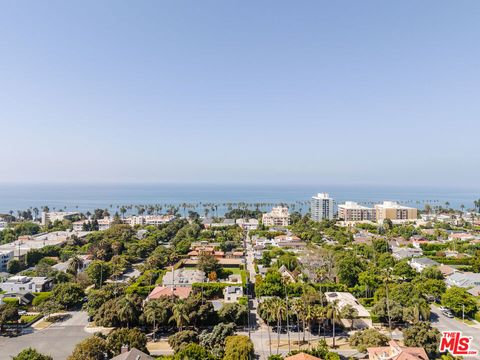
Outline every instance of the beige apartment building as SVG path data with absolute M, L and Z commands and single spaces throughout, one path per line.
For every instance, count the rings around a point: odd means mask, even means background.
M 288 226 L 289 224 L 290 219 L 290 215 L 287 207 L 282 207 L 278 206 L 280 207 L 273 207 L 272 211 L 263 215 L 262 218 L 262 223 L 266 226 Z
M 390 201 L 385 201 L 381 204 L 376 204 L 375 206 L 376 216 L 377 222 L 381 223 L 384 219 L 389 219 L 393 221 L 413 221 L 417 219 L 417 209 L 401 205 L 396 202 Z
M 343 220 L 347 222 L 368 221 L 376 221 L 376 212 L 374 208 L 371 208 L 360 205 L 357 202 L 348 201 L 343 204 L 338 205 L 338 218 Z

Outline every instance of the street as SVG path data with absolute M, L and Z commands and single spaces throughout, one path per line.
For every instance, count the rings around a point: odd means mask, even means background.
M 431 309 L 431 322 L 433 326 L 439 329 L 439 331 L 461 331 L 463 336 L 470 336 L 473 338 L 472 345 L 472 349 L 480 352 L 480 325 L 471 326 L 466 324 L 462 323 L 462 321 L 454 318 L 449 318 L 442 314 L 439 308 L 432 306 Z
M 26 333 L 20 336 L 12 338 L 4 337 L 0 337 L 0 360 L 5 360 L 10 359 L 24 349 L 31 347 L 42 353 L 52 356 L 54 360 L 64 360 L 71 354 L 76 344 L 90 335 L 83 330 L 87 323 L 87 312 L 81 312 L 69 312 L 71 317 L 61 322 L 52 324 L 51 326 L 43 330 L 34 331 L 30 328 L 25 329 Z

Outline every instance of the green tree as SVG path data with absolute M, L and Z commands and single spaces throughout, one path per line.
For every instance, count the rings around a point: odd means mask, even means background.
M 213 255 L 209 254 L 201 254 L 198 259 L 198 268 L 206 274 L 209 274 L 213 272 L 217 273 L 219 272 L 221 268 L 218 261 Z
M 7 264 L 7 272 L 9 272 L 11 274 L 16 274 L 21 271 L 22 271 L 24 267 L 23 266 L 17 259 L 11 259 Z
M 172 308 L 172 313 L 173 313 L 170 319 L 170 321 L 174 321 L 176 325 L 179 330 L 182 331 L 184 326 L 185 326 L 189 323 L 190 319 L 190 310 L 185 301 L 181 300 L 179 300 Z
M 138 296 L 134 295 L 128 295 L 122 297 L 118 299 L 116 303 L 116 307 L 118 318 L 121 323 L 126 325 L 127 328 L 136 323 L 137 323 L 141 312 L 141 300 Z
M 109 334 L 106 340 L 109 348 L 113 355 L 117 355 L 120 354 L 122 346 L 126 345 L 130 348 L 136 348 L 141 351 L 148 354 L 148 351 L 146 347 L 147 339 L 144 333 L 137 329 L 119 328 L 121 329 L 116 329 Z
M 476 299 L 463 288 L 452 286 L 446 290 L 442 297 L 442 304 L 450 309 L 459 316 L 463 311 L 467 314 L 473 315 L 477 310 L 477 303 Z
M 340 282 L 350 287 L 355 286 L 358 282 L 358 278 L 359 274 L 363 271 L 362 263 L 360 259 L 354 256 L 348 255 L 344 256 L 338 256 L 337 268 L 337 272 Z
M 225 347 L 225 355 L 223 360 L 249 360 L 253 358 L 254 354 L 254 346 L 250 339 L 246 336 L 242 335 L 234 335 L 226 338 Z
M 431 322 L 424 321 L 418 322 L 407 328 L 403 331 L 404 341 L 405 345 L 411 347 L 423 347 L 431 359 L 437 356 L 440 339 L 440 333 L 437 329 L 432 327 L 430 323 Z
M 8 304 L 4 304 L 0 305 L 0 333 L 3 332 L 3 326 L 8 322 L 15 322 L 19 319 L 18 310 L 17 306 L 7 303 Z
M 144 308 L 144 316 L 146 321 L 148 325 L 153 325 L 154 332 L 156 332 L 160 324 L 165 324 L 168 320 L 168 308 L 162 300 L 151 300 L 147 302 Z
M 354 333 L 349 339 L 349 344 L 354 347 L 361 352 L 366 352 L 367 348 L 372 347 L 378 347 L 387 345 L 389 338 L 375 329 L 371 328 L 367 329 Z
M 50 356 L 39 353 L 38 351 L 32 348 L 23 349 L 20 353 L 13 357 L 13 360 L 52 360 L 54 359 Z
M 111 274 L 111 270 L 110 266 L 107 262 L 99 260 L 95 260 L 87 267 L 86 272 L 88 277 L 97 288 L 101 287 L 105 281 L 109 278 Z
M 443 280 L 444 278 L 443 274 L 441 272 L 438 268 L 439 267 L 430 266 L 426 268 L 421 272 L 421 277 L 427 279 Z
M 209 350 L 212 354 L 218 358 L 220 358 L 223 356 L 225 345 L 225 341 L 228 336 L 234 335 L 235 331 L 235 324 L 231 323 L 226 324 L 224 323 L 220 323 L 215 326 L 211 331 L 205 330 L 199 335 L 200 345 Z
M 408 260 L 409 259 L 405 259 L 400 261 L 394 266 L 393 271 L 393 275 L 397 276 L 404 279 L 412 279 L 417 275 L 414 269 L 409 265 Z
M 110 351 L 108 346 L 107 341 L 97 336 L 93 336 L 88 338 L 77 344 L 73 352 L 67 360 L 103 360 L 107 357 L 110 357 Z
M 358 317 L 358 312 L 352 305 L 348 304 L 341 309 L 340 314 L 341 318 L 343 319 L 347 319 L 351 321 L 350 329 L 353 329 L 354 321 L 354 319 Z
M 52 296 L 58 304 L 64 308 L 68 308 L 72 307 L 81 303 L 83 298 L 84 298 L 85 294 L 81 286 L 75 283 L 63 283 L 55 286 L 52 292 Z
M 169 344 L 175 352 L 179 351 L 188 344 L 191 343 L 197 343 L 198 341 L 198 333 L 192 330 L 182 330 L 184 331 L 179 331 L 172 335 L 168 338 L 168 342 Z
M 248 309 L 246 305 L 235 303 L 225 303 L 222 307 L 218 312 L 218 315 L 223 322 L 228 323 L 232 322 L 238 325 L 245 325 L 248 314 Z
M 197 344 L 193 343 L 189 343 L 177 352 L 174 356 L 173 360 L 215 360 L 218 359 L 214 356 L 203 347 Z

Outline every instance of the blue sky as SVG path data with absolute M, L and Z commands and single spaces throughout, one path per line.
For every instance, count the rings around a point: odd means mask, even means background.
M 266 183 L 428 185 L 478 188 L 480 157 L 478 138 L 480 131 L 480 25 L 480 1 L 122 1 L 0 2 L 0 136 L 2 166 L 0 182 L 137 182 Z

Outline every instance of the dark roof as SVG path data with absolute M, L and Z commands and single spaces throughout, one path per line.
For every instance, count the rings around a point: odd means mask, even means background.
M 154 358 L 150 356 L 135 348 L 134 348 L 129 351 L 118 355 L 110 359 L 113 360 L 153 360 Z

